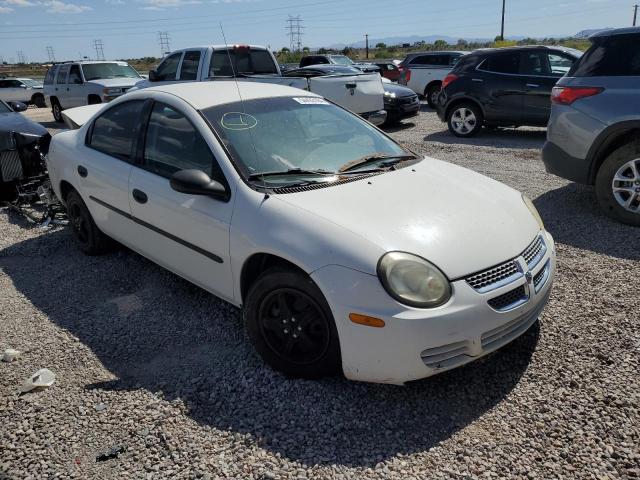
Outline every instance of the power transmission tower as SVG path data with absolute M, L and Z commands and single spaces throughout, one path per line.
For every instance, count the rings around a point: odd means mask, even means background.
M 633 22 L 633 26 L 636 26 L 637 14 L 639 6 L 637 3 L 635 6 L 634 4 L 634 11 Z
M 159 39 L 161 50 L 161 57 L 163 57 L 167 55 L 171 52 L 169 41 L 169 36 L 168 32 L 164 31 L 166 32 L 158 32 Z
M 17 54 L 18 60 L 18 64 L 26 64 L 26 58 L 23 52 L 24 51 L 18 51 Z
M 55 62 L 55 58 L 54 51 L 52 46 L 47 46 L 46 49 L 49 60 L 51 63 Z
M 105 60 L 103 49 L 103 41 L 99 39 L 97 39 L 93 41 L 93 45 L 96 52 L 96 59 L 99 60 Z
M 299 15 L 295 17 L 288 15 L 286 30 L 290 38 L 290 47 L 291 51 L 302 51 L 302 35 L 303 27 L 302 25 L 303 21 Z

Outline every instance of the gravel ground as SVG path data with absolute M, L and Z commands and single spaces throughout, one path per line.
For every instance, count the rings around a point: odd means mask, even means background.
M 73 247 L 68 229 L 61 227 L 43 230 L 6 211 L 0 213 L 0 349 L 12 347 L 24 352 L 15 363 L 0 363 L 0 478 L 279 478 L 303 479 L 424 478 L 640 478 L 640 361 L 640 231 L 608 220 L 598 211 L 593 190 L 547 175 L 538 157 L 545 131 L 528 128 L 485 133 L 466 142 L 450 137 L 432 111 L 425 107 L 421 116 L 392 132 L 393 136 L 418 151 L 468 167 L 518 188 L 533 198 L 558 246 L 558 273 L 549 304 L 536 325 L 520 339 L 487 358 L 451 372 L 402 387 L 358 383 L 336 378 L 320 381 L 289 380 L 265 367 L 251 348 L 242 327 L 239 311 L 126 249 L 101 257 L 85 257 Z M 57 374 L 56 383 L 48 389 L 19 396 L 17 390 L 24 379 L 43 366 Z M 117 445 L 127 445 L 120 457 L 96 463 L 96 455 Z M 54 128 L 48 113 L 29 109 L 28 113 Z

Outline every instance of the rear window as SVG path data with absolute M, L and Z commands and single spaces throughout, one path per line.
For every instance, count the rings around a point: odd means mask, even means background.
M 520 52 L 513 52 L 509 53 L 503 53 L 491 55 L 486 58 L 478 68 L 480 70 L 497 73 L 514 74 L 518 74 L 519 70 L 520 56 Z
M 569 71 L 568 76 L 579 77 L 604 76 L 640 76 L 640 35 L 635 34 L 631 35 L 616 35 L 608 37 L 594 39 L 594 43 L 574 66 Z
M 222 76 L 233 76 L 234 70 L 236 74 L 244 73 L 251 74 L 278 74 L 276 65 L 270 53 L 266 50 L 254 49 L 231 49 L 227 50 L 217 50 L 213 52 L 210 66 L 209 77 Z M 231 63 L 229 62 L 233 62 L 233 70 Z

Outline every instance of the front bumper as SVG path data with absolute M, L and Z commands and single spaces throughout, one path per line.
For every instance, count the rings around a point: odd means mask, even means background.
M 385 109 L 387 112 L 388 119 L 398 120 L 415 116 L 419 114 L 420 106 L 419 98 L 416 96 L 404 98 L 397 98 L 392 101 L 385 101 Z
M 418 309 L 405 306 L 393 300 L 384 289 L 377 277 L 336 265 L 328 266 L 313 272 L 311 276 L 321 289 L 332 309 L 340 340 L 344 375 L 349 379 L 382 383 L 399 384 L 433 375 L 465 364 L 490 353 L 512 341 L 523 333 L 535 322 L 548 300 L 556 266 L 555 248 L 551 234 L 541 232 L 547 247 L 544 256 L 526 276 L 487 293 L 478 293 L 463 279 L 452 282 L 453 296 L 446 305 L 432 309 Z M 527 288 L 528 296 L 526 301 L 507 311 L 498 312 L 488 304 L 488 300 L 500 297 L 519 287 Z M 385 323 L 384 328 L 374 328 L 353 323 L 349 319 L 349 313 L 358 313 L 382 319 Z M 533 279 L 545 277 L 537 289 L 533 286 Z
M 387 116 L 387 112 L 384 110 L 378 110 L 380 111 L 362 113 L 360 116 L 367 120 L 375 126 L 379 126 L 383 124 L 386 120 Z

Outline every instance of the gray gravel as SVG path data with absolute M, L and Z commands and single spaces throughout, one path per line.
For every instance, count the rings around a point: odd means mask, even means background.
M 558 273 L 550 302 L 538 323 L 520 339 L 490 357 L 448 373 L 402 387 L 357 383 L 339 379 L 316 381 L 289 380 L 265 367 L 250 346 L 242 327 L 239 311 L 126 249 L 101 257 L 85 257 L 73 247 L 68 229 L 36 229 L 14 214 L 0 211 L 0 350 L 11 347 L 24 352 L 16 362 L 0 364 L 0 478 L 277 478 L 396 479 L 449 478 L 640 478 L 640 323 L 640 231 L 608 220 L 598 211 L 593 190 L 547 175 L 538 157 L 545 131 L 533 129 L 503 130 L 462 142 L 449 136 L 433 112 L 425 108 L 421 116 L 391 134 L 415 150 L 474 169 L 523 191 L 533 199 L 558 245 Z M 56 383 L 48 389 L 18 396 L 18 388 L 25 378 L 43 366 L 57 374 Z M 96 456 L 120 445 L 125 447 L 118 457 L 96 463 Z M 51 122 L 42 111 L 29 110 L 28 115 L 43 115 L 42 121 Z

